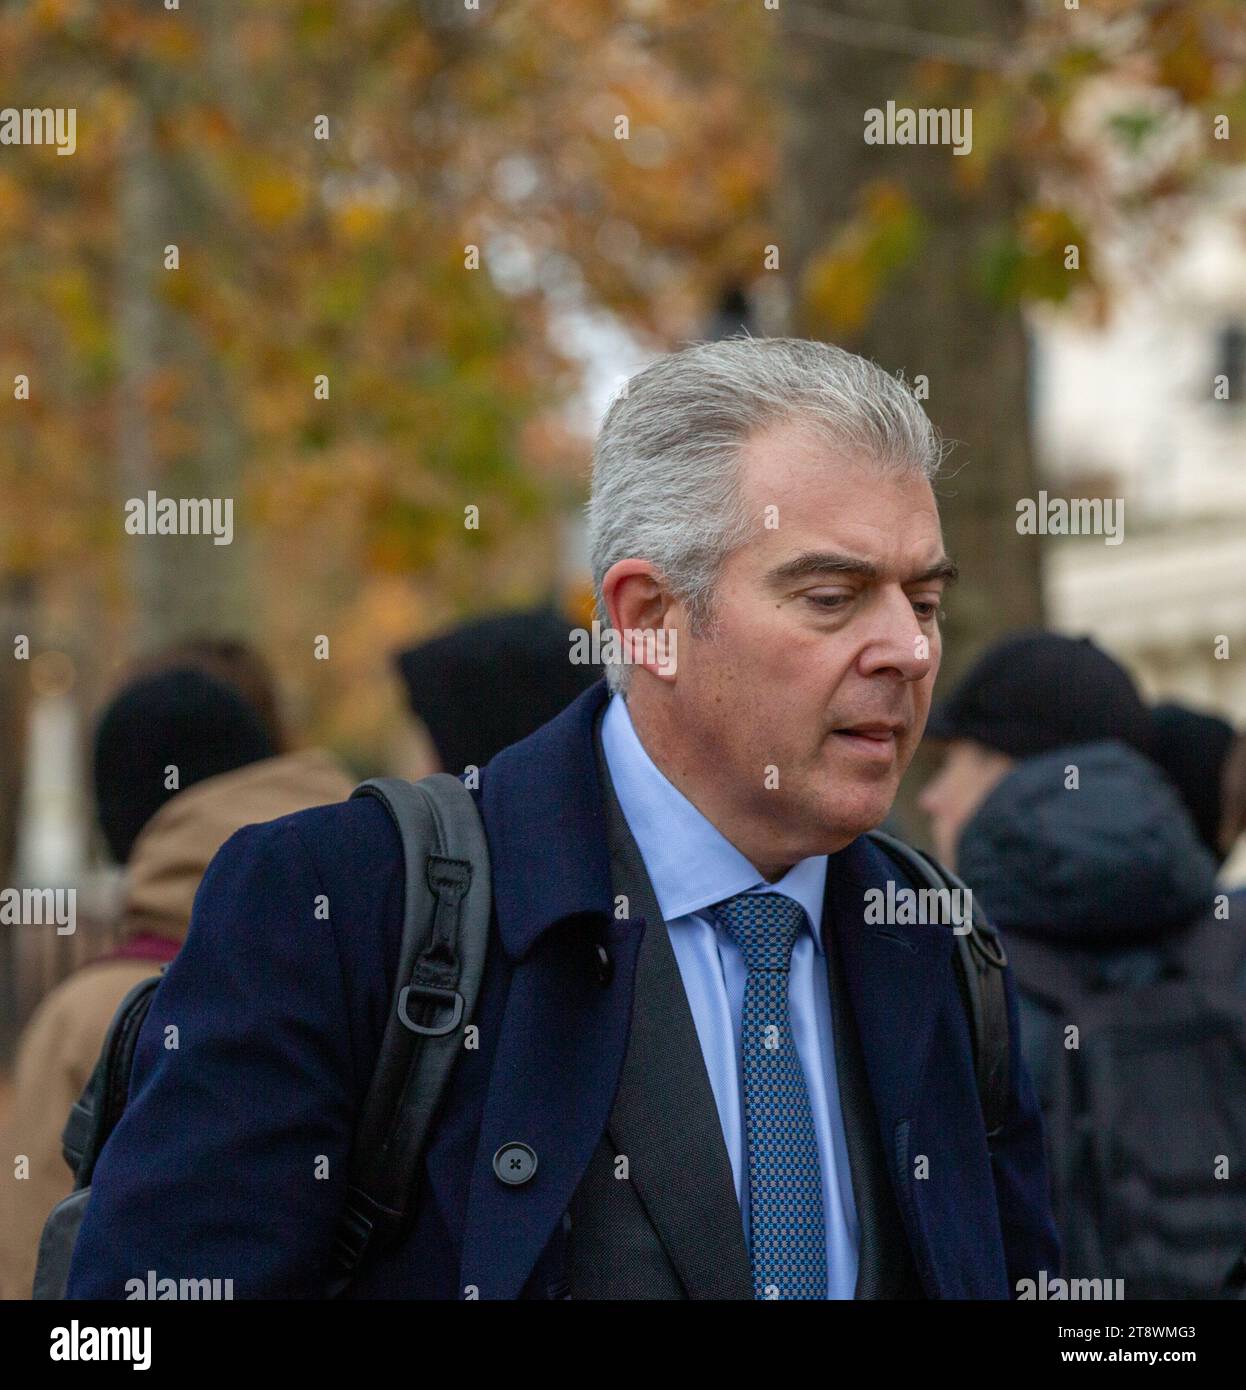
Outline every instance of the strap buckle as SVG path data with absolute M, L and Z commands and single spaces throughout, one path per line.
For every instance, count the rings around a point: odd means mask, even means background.
M 398 1014 L 401 1021 L 408 1029 L 417 1034 L 435 1037 L 444 1036 L 456 1030 L 464 1014 L 464 1002 L 462 994 L 458 991 L 430 985 L 412 984 L 401 989 L 398 1004 Z M 451 1008 L 452 1015 L 448 1022 L 439 1024 L 421 1024 L 412 1019 L 408 1011 L 408 999 L 413 996 L 419 1002 L 432 1003 Z
M 970 945 L 987 964 L 999 969 L 1006 968 L 1008 961 L 1000 935 L 994 927 L 981 922 L 976 922 L 970 936 Z

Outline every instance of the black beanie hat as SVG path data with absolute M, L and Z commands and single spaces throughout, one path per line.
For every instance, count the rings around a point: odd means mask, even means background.
M 599 665 L 577 665 L 570 662 L 572 624 L 552 607 L 492 616 L 451 630 L 395 656 L 413 711 L 428 729 L 443 769 L 456 775 L 470 765 L 481 767 L 506 746 L 523 739 L 549 720 L 603 675 Z
M 1114 738 L 1149 756 L 1153 735 L 1151 716 L 1128 673 L 1087 637 L 1075 638 L 1043 631 L 1013 633 L 987 649 L 965 675 L 950 697 L 935 708 L 928 723 L 927 736 L 936 740 L 971 739 L 1019 760 L 1067 745 Z
M 236 690 L 199 670 L 178 668 L 138 679 L 123 688 L 104 710 L 97 727 L 94 744 L 94 779 L 97 815 L 109 849 L 118 862 L 125 863 L 141 830 L 168 799 L 195 783 L 275 755 L 274 747 L 260 716 Z M 166 788 L 168 766 L 177 767 L 177 787 Z
M 1226 856 L 1219 844 L 1224 766 L 1235 738 L 1234 728 L 1221 718 L 1174 704 L 1163 704 L 1153 710 L 1155 733 L 1154 759 L 1164 770 L 1178 789 L 1195 822 L 1201 839 L 1211 850 L 1220 864 Z

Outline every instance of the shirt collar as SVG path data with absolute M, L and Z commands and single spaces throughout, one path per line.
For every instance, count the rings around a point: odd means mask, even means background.
M 794 899 L 804 907 L 817 951 L 822 952 L 821 926 L 827 867 L 826 855 L 810 857 L 794 865 L 784 877 L 771 885 L 724 835 L 658 770 L 637 735 L 624 697 L 616 693 L 610 700 L 601 725 L 602 747 L 618 801 L 643 859 L 664 918 L 669 923 L 746 891 L 779 892 Z

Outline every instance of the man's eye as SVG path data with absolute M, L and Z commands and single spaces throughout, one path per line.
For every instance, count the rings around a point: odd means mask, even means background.
M 912 606 L 918 617 L 924 620 L 934 619 L 941 616 L 940 601 L 912 600 Z
M 828 595 L 806 594 L 806 599 L 817 607 L 824 609 L 835 609 L 849 601 L 849 596 L 841 594 Z

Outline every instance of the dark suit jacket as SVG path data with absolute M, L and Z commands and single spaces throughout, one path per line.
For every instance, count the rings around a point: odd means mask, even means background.
M 605 1215 L 602 1230 L 635 1231 L 640 1209 L 676 1275 L 671 1294 L 748 1297 L 747 1267 L 726 1157 L 690 1018 L 668 1043 L 643 1036 L 655 1019 L 652 998 L 634 999 L 639 966 L 647 982 L 664 943 L 646 932 L 643 915 L 616 918 L 606 794 L 598 775 L 592 731 L 607 694 L 599 683 L 533 736 L 506 750 L 483 769 L 479 799 L 493 866 L 495 923 L 477 1012 L 478 1046 L 463 1052 L 422 1166 L 416 1215 L 410 1234 L 367 1266 L 350 1291 L 357 1298 L 560 1298 L 601 1261 L 575 1212 L 593 1206 L 591 1179 L 604 1151 L 627 1152 L 632 1213 Z M 382 806 L 365 798 L 243 829 L 225 845 L 203 879 L 186 944 L 158 989 L 139 1042 L 128 1107 L 100 1159 L 70 1274 L 69 1296 L 121 1298 L 128 1278 L 233 1278 L 235 1297 L 321 1297 L 355 1129 L 392 996 L 400 933 L 403 874 L 400 844 Z M 951 963 L 952 938 L 944 926 L 864 926 L 863 891 L 884 885 L 895 870 L 864 839 L 830 858 L 824 928 L 833 938 L 877 1132 L 853 1160 L 854 1189 L 862 1155 L 883 1204 L 892 1204 L 923 1293 L 944 1298 L 1015 1296 L 1016 1281 L 1058 1268 L 1038 1114 L 1017 1044 L 1015 995 L 1009 979 L 1013 1101 L 1004 1134 L 989 1153 L 974 1081 L 970 1038 Z M 493 1155 L 513 1140 L 530 1145 L 538 1164 L 530 1182 L 508 1186 L 494 1174 Z M 673 1087 L 694 1109 L 657 1106 L 666 1119 L 636 1114 Z

